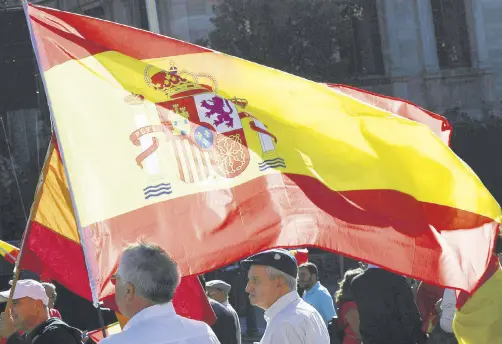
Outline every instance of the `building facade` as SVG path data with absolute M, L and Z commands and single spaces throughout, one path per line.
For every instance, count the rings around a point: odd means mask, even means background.
M 354 39 L 350 48 L 340 52 L 349 58 L 351 77 L 344 82 L 376 92 L 409 100 L 438 113 L 443 113 L 454 107 L 474 117 L 479 118 L 489 113 L 498 111 L 502 94 L 502 24 L 496 14 L 502 12 L 502 2 L 497 0 L 349 0 L 333 0 L 360 13 L 359 19 L 353 21 L 351 34 Z M 212 27 L 213 6 L 218 4 L 218 0 L 156 0 L 161 33 L 179 39 L 192 42 L 206 37 Z M 38 3 L 48 6 L 101 18 L 141 28 L 148 29 L 145 0 L 39 0 Z

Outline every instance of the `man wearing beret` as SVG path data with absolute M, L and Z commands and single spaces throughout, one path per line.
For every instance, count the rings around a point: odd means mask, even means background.
M 297 281 L 298 267 L 295 257 L 288 251 L 281 249 L 273 249 L 256 254 L 241 262 L 242 267 L 248 271 L 248 283 L 245 290 L 249 295 L 251 304 L 265 310 L 265 319 L 267 323 L 267 327 L 259 344 L 309 344 L 313 343 L 320 344 L 330 344 L 329 335 L 324 321 L 318 311 L 301 299 L 297 291 Z
M 229 294 L 231 289 L 231 285 L 221 280 L 210 280 L 206 284 L 207 295 L 212 299 L 218 302 L 228 309 L 233 316 L 236 327 L 237 337 L 237 343 L 240 344 L 241 342 L 241 330 L 239 316 L 235 310 L 230 304 L 228 300 Z

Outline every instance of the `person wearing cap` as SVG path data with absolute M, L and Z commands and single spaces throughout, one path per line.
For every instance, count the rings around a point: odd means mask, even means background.
M 228 300 L 229 294 L 231 289 L 231 285 L 221 280 L 212 280 L 206 283 L 206 289 L 208 297 L 218 302 L 224 306 L 232 314 L 236 328 L 237 339 L 237 343 L 240 344 L 241 342 L 241 329 L 239 317 L 236 311 L 231 305 Z
M 296 259 L 289 251 L 281 249 L 272 249 L 254 255 L 241 262 L 242 267 L 248 271 L 248 283 L 246 288 L 251 304 L 261 308 L 265 311 L 265 318 L 267 325 L 265 332 L 260 342 L 262 344 L 309 344 L 313 343 L 320 344 L 330 344 L 329 334 L 323 319 L 317 310 L 300 298 L 297 291 L 297 280 L 298 268 Z
M 80 344 L 82 339 L 82 331 L 70 326 L 59 319 L 55 318 L 50 318 L 48 305 L 49 301 L 45 289 L 40 282 L 29 279 L 25 280 L 19 280 L 16 284 L 12 299 L 12 305 L 9 311 L 1 314 L 0 337 L 7 338 L 7 344 L 23 342 L 27 344 Z M 6 301 L 12 291 L 8 291 L 0 292 L 0 296 Z M 16 330 L 23 331 L 24 335 L 19 334 Z
M 328 289 L 321 285 L 318 279 L 318 269 L 315 264 L 308 262 L 303 264 L 299 268 L 299 286 L 304 289 L 302 297 L 304 301 L 305 301 L 311 305 L 320 313 L 324 320 L 326 325 L 337 315 L 335 309 L 332 297 Z
M 216 321 L 211 327 L 221 344 L 237 344 L 238 340 L 237 331 L 237 325 L 234 318 L 232 313 L 223 305 L 219 302 L 211 298 L 206 287 L 207 285 L 204 275 L 198 275 L 199 280 L 203 289 L 208 297 L 208 300 L 213 311 L 216 317 Z
M 51 317 L 62 319 L 60 312 L 56 309 L 54 307 L 57 297 L 56 286 L 51 283 L 45 282 L 40 283 L 44 286 L 47 295 L 49 299 L 49 303 L 48 305 L 49 309 L 49 313 Z
M 145 343 L 168 344 L 220 344 L 215 334 L 206 323 L 183 317 L 176 314 L 172 301 L 176 290 L 180 282 L 180 276 L 177 264 L 166 251 L 157 245 L 141 242 L 125 249 L 121 256 L 117 272 L 111 277 L 111 281 L 115 286 L 115 297 L 120 313 L 129 319 L 122 332 L 110 336 L 100 341 L 100 344 L 132 344 Z

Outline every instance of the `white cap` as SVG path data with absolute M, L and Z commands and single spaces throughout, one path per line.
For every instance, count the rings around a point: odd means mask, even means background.
M 35 300 L 40 300 L 47 306 L 49 302 L 49 299 L 43 286 L 40 282 L 30 279 L 23 280 L 18 280 L 16 286 L 13 297 L 14 300 L 22 298 L 27 297 L 31 298 Z M 10 290 L 0 292 L 0 302 L 3 302 L 7 301 L 10 295 Z

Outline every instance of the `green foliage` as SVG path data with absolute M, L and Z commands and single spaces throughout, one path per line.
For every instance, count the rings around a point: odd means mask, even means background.
M 335 82 L 345 78 L 348 62 L 340 58 L 340 47 L 350 42 L 352 38 L 349 33 L 352 20 L 356 20 L 361 16 L 362 8 L 355 6 L 338 4 L 331 0 L 223 0 L 215 9 L 215 15 L 212 21 L 215 27 L 209 35 L 209 39 L 198 43 L 222 52 L 317 81 L 328 81 Z

